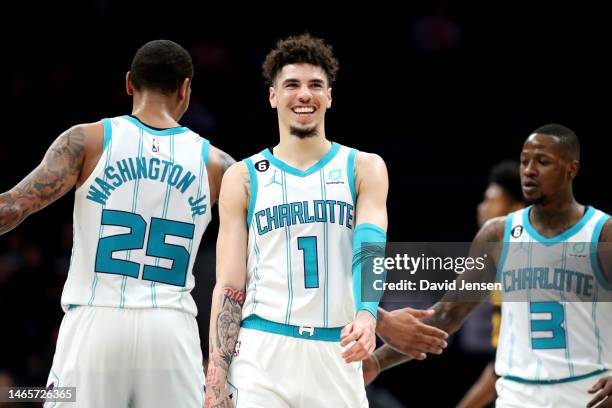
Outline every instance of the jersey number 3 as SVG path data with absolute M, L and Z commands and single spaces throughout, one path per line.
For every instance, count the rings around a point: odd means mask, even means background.
M 531 344 L 533 349 L 561 349 L 566 347 L 566 332 L 564 327 L 565 313 L 563 305 L 557 302 L 531 302 L 530 306 L 531 320 L 530 324 L 531 334 Z
M 144 265 L 142 279 L 181 287 L 185 286 L 190 254 L 184 246 L 166 243 L 166 236 L 172 236 L 193 239 L 195 228 L 194 224 L 153 217 L 151 220 L 146 248 L 146 256 L 168 259 L 172 261 L 171 269 L 158 266 L 158 261 L 153 265 Z M 130 229 L 129 233 L 119 234 L 101 238 L 98 243 L 95 265 L 95 272 L 123 275 L 138 279 L 141 264 L 132 261 L 113 258 L 113 253 L 119 251 L 139 250 L 145 247 L 145 237 L 147 224 L 141 215 L 129 212 L 105 209 L 102 213 L 102 225 L 124 227 Z

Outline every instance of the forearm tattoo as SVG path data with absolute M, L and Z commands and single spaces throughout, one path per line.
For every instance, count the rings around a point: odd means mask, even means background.
M 29 215 L 45 207 L 62 196 L 75 185 L 81 170 L 84 156 L 85 133 L 82 126 L 75 126 L 65 132 L 57 138 L 47 151 L 41 163 L 27 176 L 11 190 L 0 195 L 0 235 L 14 228 Z
M 245 291 L 231 288 L 224 288 L 222 296 L 220 309 L 216 319 L 215 344 L 211 344 L 211 361 L 209 362 L 208 379 L 209 386 L 206 391 L 211 394 L 210 397 L 216 401 L 224 395 L 225 378 L 233 356 L 242 318 L 242 309 L 245 299 Z M 217 406 L 224 407 L 223 402 L 219 405 L 214 405 L 210 399 L 210 406 Z
M 405 362 L 412 360 L 412 357 L 403 354 L 395 350 L 388 345 L 385 345 L 379 349 L 375 353 L 375 357 L 377 360 L 381 371 L 383 371 Z

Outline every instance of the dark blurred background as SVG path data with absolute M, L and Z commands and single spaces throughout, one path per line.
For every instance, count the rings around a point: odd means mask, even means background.
M 334 101 L 326 119 L 328 139 L 382 155 L 390 173 L 389 218 L 389 241 L 470 241 L 476 231 L 475 209 L 486 186 L 489 169 L 502 159 L 518 158 L 523 141 L 533 129 L 553 121 L 574 129 L 582 143 L 582 168 L 574 189 L 579 201 L 612 212 L 612 196 L 607 190 L 607 112 L 610 107 L 610 31 L 605 12 L 593 6 L 527 5 L 468 5 L 457 2 L 419 2 L 390 8 L 382 4 L 363 6 L 346 4 L 334 12 L 330 4 L 276 5 L 229 5 L 233 10 L 216 11 L 206 4 L 172 1 L 163 5 L 97 0 L 39 6 L 29 3 L 6 5 L 3 20 L 14 20 L 15 26 L 3 25 L 0 87 L 4 128 L 0 144 L 0 192 L 11 188 L 38 164 L 48 146 L 61 132 L 74 124 L 130 113 L 132 104 L 124 89 L 124 76 L 138 47 L 151 39 L 166 38 L 179 42 L 191 52 L 196 70 L 191 107 L 182 122 L 239 160 L 278 142 L 276 114 L 270 109 L 260 67 L 266 54 L 279 38 L 308 31 L 331 42 L 340 61 L 340 74 L 333 90 Z M 0 374 L 19 385 L 43 386 L 46 380 L 62 315 L 59 299 L 68 268 L 72 239 L 72 193 L 0 238 Z M 464 350 L 461 341 L 453 341 L 447 354 L 385 372 L 376 382 L 377 388 L 387 390 L 406 406 L 454 407 L 490 357 L 491 350 Z M 214 244 L 217 224 L 214 220 L 205 236 L 195 268 L 202 347 L 206 352 L 210 296 L 214 279 Z

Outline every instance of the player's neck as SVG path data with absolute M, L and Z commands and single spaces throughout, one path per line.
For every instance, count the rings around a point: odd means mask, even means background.
M 573 196 L 567 199 L 562 201 L 557 201 L 545 204 L 537 204 L 533 205 L 530 215 L 530 222 L 535 229 L 541 234 L 545 236 L 555 236 L 570 228 L 581 220 L 585 211 L 585 207 L 577 202 Z
M 280 143 L 273 148 L 273 152 L 274 156 L 293 167 L 304 170 L 308 168 L 320 160 L 330 149 L 332 145 L 330 141 L 326 139 L 324 134 L 320 134 L 310 137 L 302 138 L 289 134 L 281 134 Z
M 178 106 L 170 100 L 170 98 L 160 94 L 146 92 L 138 95 L 134 95 L 133 102 L 132 114 L 148 125 L 157 128 L 170 128 L 179 126 L 178 121 L 180 117 Z

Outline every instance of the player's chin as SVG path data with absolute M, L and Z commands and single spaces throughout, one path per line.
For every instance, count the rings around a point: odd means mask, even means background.
M 532 203 L 538 202 L 542 197 L 541 191 L 537 190 L 531 190 L 527 191 L 523 188 L 523 195 L 526 200 Z

